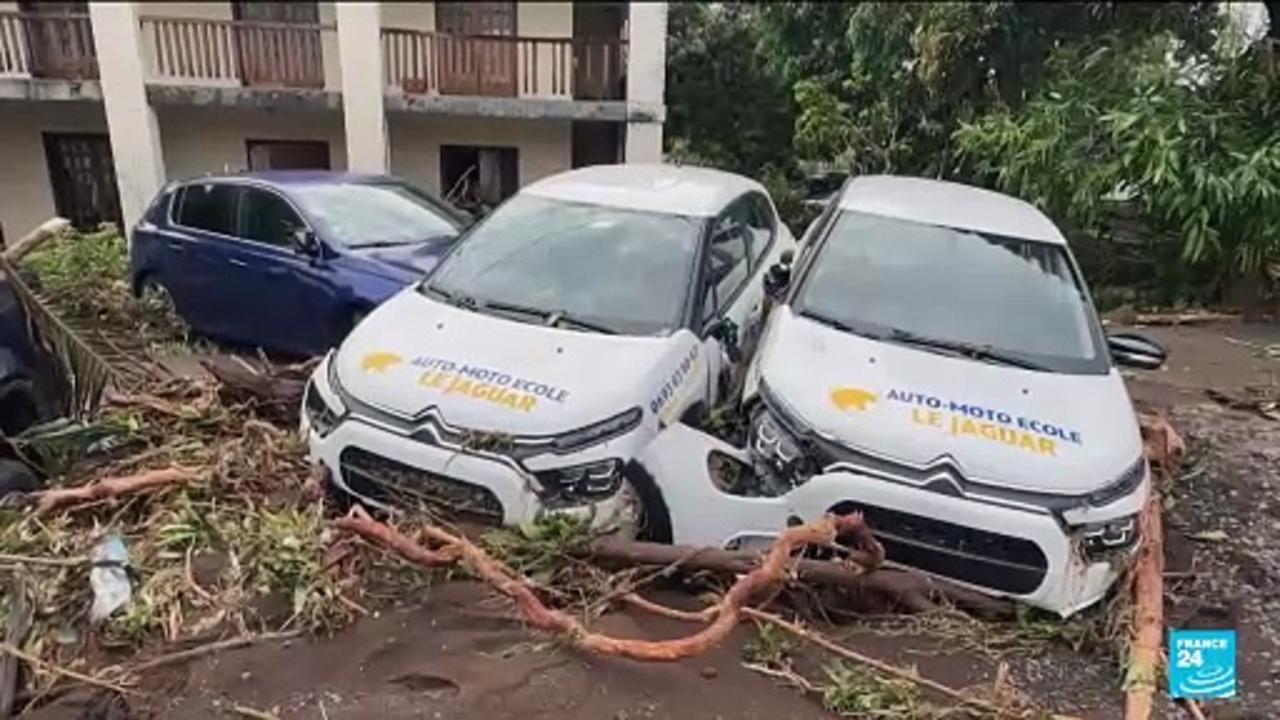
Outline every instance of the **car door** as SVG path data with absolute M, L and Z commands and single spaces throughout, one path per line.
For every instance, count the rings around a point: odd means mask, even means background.
M 703 348 L 708 365 L 707 408 L 714 408 L 728 399 L 733 390 L 733 369 L 742 360 L 737 351 L 739 336 L 749 317 L 750 299 L 744 291 L 751 276 L 751 235 L 746 222 L 746 205 L 736 202 L 713 221 L 703 254 L 700 313 Z
M 233 287 L 228 287 L 224 246 L 234 235 L 239 189 L 236 185 L 211 181 L 190 183 L 177 190 L 170 209 L 170 221 L 160 226 L 157 234 L 163 245 L 155 279 L 171 296 L 178 314 L 196 330 L 213 336 L 231 337 L 234 330 L 234 319 L 237 309 Z
M 240 206 L 239 238 L 230 252 L 230 261 L 243 289 L 245 339 L 257 345 L 302 353 L 317 353 L 326 349 L 335 336 L 336 325 L 340 320 L 341 289 L 333 282 L 329 264 L 317 244 L 305 252 L 298 242 L 299 232 L 310 233 L 308 225 L 289 201 L 273 189 L 245 185 Z

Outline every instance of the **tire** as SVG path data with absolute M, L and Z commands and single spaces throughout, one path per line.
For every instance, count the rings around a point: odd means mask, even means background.
M 23 463 L 10 459 L 0 459 L 0 499 L 12 493 L 23 493 L 35 491 L 41 489 L 41 483 L 32 470 Z
M 661 492 L 652 477 L 643 466 L 632 459 L 623 469 L 624 482 L 635 494 L 640 504 L 641 519 L 635 539 L 666 544 L 673 543 L 673 533 L 669 511 Z

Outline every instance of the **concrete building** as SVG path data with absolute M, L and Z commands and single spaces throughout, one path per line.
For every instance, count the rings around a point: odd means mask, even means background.
M 13 239 L 56 213 L 85 226 L 107 219 L 132 225 L 164 181 L 209 173 L 253 169 L 329 168 L 393 173 L 464 204 L 497 202 L 524 183 L 571 167 L 606 162 L 660 160 L 664 108 L 666 3 L 580 2 L 0 2 L 0 230 Z

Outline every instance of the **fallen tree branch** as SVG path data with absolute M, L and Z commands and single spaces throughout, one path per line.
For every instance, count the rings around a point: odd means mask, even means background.
M 803 583 L 844 588 L 852 592 L 872 594 L 910 612 L 921 613 L 939 609 L 940 600 L 982 617 L 1004 617 L 1013 613 L 1012 603 L 908 570 L 879 568 L 884 553 L 878 544 L 869 548 L 854 550 L 850 555 L 851 563 L 799 559 L 793 563 L 794 578 Z M 601 564 L 629 566 L 658 565 L 690 571 L 707 570 L 736 575 L 748 573 L 759 566 L 762 557 L 758 552 L 725 550 L 623 540 L 615 538 L 603 538 L 592 543 L 583 550 L 583 556 Z M 878 568 L 874 573 L 865 572 L 865 568 Z
M 133 666 L 130 670 L 138 673 L 164 666 L 188 661 L 219 652 L 236 649 L 260 643 L 295 639 L 303 634 L 301 630 L 283 632 L 267 633 L 248 635 L 212 642 L 199 646 L 154 657 Z
M 36 515 L 43 515 L 60 508 L 81 503 L 147 492 L 169 485 L 190 481 L 196 477 L 192 471 L 181 467 L 174 466 L 166 468 L 146 471 L 134 475 L 98 480 L 83 486 L 67 488 L 58 488 L 31 493 L 37 502 Z
M 1240 321 L 1242 316 L 1237 313 L 1228 313 L 1205 311 L 1180 313 L 1176 312 L 1162 313 L 1139 313 L 1134 316 L 1133 324 L 1153 326 L 1170 325 L 1203 324 L 1207 323 Z
M 21 565 L 38 565 L 52 567 L 75 567 L 87 564 L 92 561 L 86 556 L 77 556 L 60 558 L 19 555 L 4 553 L 0 553 L 0 562 L 13 563 Z
M 66 218 L 54 217 L 46 221 L 25 235 L 3 249 L 4 259 L 11 263 L 16 263 L 23 257 L 48 239 L 56 236 L 71 225 Z
M 141 696 L 146 694 L 139 691 L 106 681 L 68 669 L 27 653 L 8 643 L 0 643 L 0 654 L 10 655 L 30 664 L 61 676 L 89 685 L 123 694 Z
M 785 579 L 793 551 L 806 545 L 825 545 L 845 536 L 854 539 L 859 547 L 877 558 L 882 552 L 859 514 L 825 517 L 820 521 L 787 529 L 780 535 L 759 565 L 740 577 L 708 614 L 710 621 L 702 630 L 686 637 L 659 641 L 617 638 L 589 631 L 574 617 L 547 607 L 537 596 L 528 582 L 492 558 L 472 542 L 431 525 L 422 526 L 421 532 L 428 540 L 442 546 L 435 550 L 423 547 L 391 526 L 375 521 L 357 504 L 348 516 L 335 521 L 336 528 L 361 536 L 397 553 L 414 563 L 430 568 L 460 562 L 479 578 L 513 600 L 523 618 L 533 627 L 562 636 L 576 647 L 593 653 L 625 657 L 636 660 L 666 662 L 702 654 L 723 640 L 737 624 L 746 602 L 758 592 L 773 586 Z
M 1134 616 L 1130 636 L 1125 681 L 1125 720 L 1149 720 L 1152 714 L 1154 693 L 1157 687 L 1163 635 L 1164 562 L 1160 488 L 1162 480 L 1175 471 L 1186 448 L 1182 440 L 1164 416 L 1144 414 L 1139 417 L 1144 443 L 1144 452 L 1153 470 L 1153 481 L 1145 504 L 1139 517 L 1140 545 L 1132 567 L 1132 590 L 1134 597 Z

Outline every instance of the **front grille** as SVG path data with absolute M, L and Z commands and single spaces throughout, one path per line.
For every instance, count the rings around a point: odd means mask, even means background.
M 884 545 L 887 560 L 956 580 L 1013 594 L 1027 594 L 1039 587 L 1047 572 L 1047 558 L 1037 544 L 1031 541 L 922 516 L 860 503 L 841 503 L 833 512 L 861 511 L 876 538 Z
M 408 465 L 355 447 L 348 447 L 341 452 L 339 462 L 343 480 L 353 492 L 390 505 L 413 507 L 423 503 L 433 510 L 443 511 L 463 519 L 470 519 L 493 525 L 502 524 L 503 509 L 496 495 L 487 488 Z

